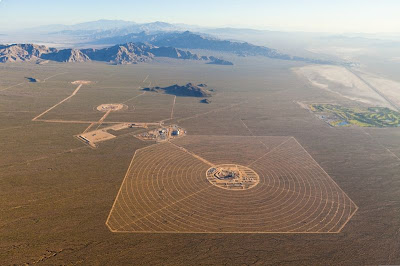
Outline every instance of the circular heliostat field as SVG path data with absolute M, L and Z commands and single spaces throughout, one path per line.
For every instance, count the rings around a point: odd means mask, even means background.
M 112 232 L 218 233 L 339 233 L 358 208 L 300 144 L 294 137 L 206 136 L 193 135 L 146 147 L 136 151 L 109 215 L 106 224 Z
M 257 173 L 253 170 L 249 168 L 240 165 L 232 164 L 225 164 L 221 165 L 218 165 L 207 170 L 206 175 L 209 182 L 214 185 L 220 188 L 231 190 L 244 190 L 249 189 L 255 186 L 259 183 L 259 177 Z
M 103 105 L 99 105 L 96 109 L 101 112 L 115 111 L 124 110 L 128 108 L 125 104 L 101 104 Z

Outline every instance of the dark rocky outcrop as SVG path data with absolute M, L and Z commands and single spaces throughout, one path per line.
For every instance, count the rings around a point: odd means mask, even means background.
M 160 87 L 144 88 L 143 90 L 147 91 L 156 92 L 162 92 L 178 96 L 195 97 L 210 97 L 212 96 L 209 90 L 204 89 L 205 86 L 200 87 L 191 83 L 188 83 L 188 84 L 181 86 L 177 84 L 167 87 Z
M 212 62 L 206 63 L 209 64 L 224 65 L 233 65 L 233 63 L 232 62 L 221 59 L 211 56 L 212 57 L 209 57 L 211 61 Z
M 209 104 L 211 103 L 211 100 L 206 98 L 204 100 L 203 98 L 200 102 L 202 103 Z
M 40 80 L 32 77 L 26 77 L 26 78 L 28 81 L 33 83 L 40 82 Z

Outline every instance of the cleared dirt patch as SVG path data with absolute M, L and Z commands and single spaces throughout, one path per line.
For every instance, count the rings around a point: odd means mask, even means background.
M 92 81 L 80 80 L 75 81 L 71 82 L 72 84 L 77 85 L 88 85 L 92 83 Z
M 79 135 L 77 138 L 82 141 L 94 148 L 96 147 L 96 143 L 108 140 L 115 138 L 115 136 L 111 134 L 104 130 L 95 130 L 97 131 L 93 131 Z
M 221 188 L 231 190 L 242 190 L 249 189 L 255 186 L 259 183 L 259 177 L 257 173 L 253 170 L 247 167 L 239 165 L 233 164 L 231 165 L 227 164 L 225 165 L 218 165 L 207 170 L 206 176 L 209 182 L 214 185 Z
M 97 110 L 102 112 L 115 111 L 125 110 L 128 109 L 128 106 L 124 104 L 102 104 L 96 108 Z

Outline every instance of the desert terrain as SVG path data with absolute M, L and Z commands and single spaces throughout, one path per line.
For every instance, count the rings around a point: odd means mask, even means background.
M 376 88 L 380 88 L 388 101 L 345 67 L 311 65 L 300 62 L 248 56 L 225 56 L 234 66 L 212 65 L 195 61 L 162 59 L 136 65 L 111 65 L 100 62 L 35 64 L 30 62 L 0 64 L 0 198 L 1 204 L 0 229 L 0 260 L 4 265 L 21 264 L 104 264 L 185 265 L 214 264 L 357 265 L 400 264 L 400 190 L 400 128 L 356 127 L 332 127 L 297 103 L 333 103 L 344 106 L 353 105 L 369 106 L 373 102 L 393 110 L 398 103 L 398 94 L 392 89 L 398 81 L 385 79 L 363 72 L 355 72 Z M 201 103 L 201 98 L 142 91 L 147 87 L 163 87 L 187 83 L 206 84 L 214 90 L 209 104 Z M 185 131 L 185 136 L 162 142 L 144 140 L 136 137 L 174 124 Z M 250 182 L 242 189 L 229 189 L 238 185 L 231 177 Z M 215 185 L 215 177 L 227 178 L 221 186 Z M 33 77 L 40 82 L 30 82 L 24 77 Z

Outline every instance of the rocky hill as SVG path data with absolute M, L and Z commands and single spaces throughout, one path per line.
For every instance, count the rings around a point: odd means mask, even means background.
M 188 51 L 180 50 L 176 48 L 170 47 L 156 47 L 158 48 L 153 48 L 149 51 L 156 56 L 161 57 L 167 57 L 179 59 L 203 60 L 211 60 L 209 57 L 205 56 L 200 56 L 196 54 L 194 54 Z
M 209 90 L 206 89 L 207 86 L 205 84 L 201 84 L 202 86 L 191 84 L 193 83 L 188 83 L 188 84 L 181 86 L 177 84 L 167 87 L 160 87 L 144 88 L 143 90 L 147 91 L 158 92 L 163 92 L 167 94 L 170 94 L 178 96 L 195 97 L 210 97 L 212 96 Z
M 30 77 L 25 77 L 29 82 L 34 83 L 40 82 L 40 80 L 36 78 Z
M 47 60 L 61 62 L 84 62 L 93 60 L 107 62 L 114 64 L 133 64 L 150 61 L 155 57 L 165 57 L 177 59 L 196 60 L 202 60 L 210 63 L 217 62 L 224 62 L 224 60 L 213 57 L 202 56 L 183 50 L 172 47 L 161 47 L 149 44 L 139 43 L 127 43 L 123 44 L 101 49 L 64 49 L 60 50 L 32 44 L 22 44 L 0 45 L 0 62 L 40 61 L 41 60 Z
M 200 99 L 200 103 L 210 104 L 211 102 L 211 100 L 206 98 L 201 100 Z
M 42 57 L 42 55 L 55 52 L 56 49 L 40 45 L 28 44 L 15 44 L 11 45 L 0 45 L 0 63 L 9 62 L 17 62 L 30 61 L 37 60 Z
M 102 61 L 111 63 L 116 64 L 136 64 L 142 62 L 147 62 L 152 60 L 155 56 L 149 51 L 154 47 L 149 45 L 130 43 L 125 43 L 127 44 L 117 45 L 102 49 L 85 49 L 81 51 L 93 60 L 98 61 Z
M 54 61 L 61 62 L 84 62 L 89 61 L 91 60 L 88 55 L 85 54 L 81 51 L 77 49 L 65 49 L 61 50 L 58 50 L 51 53 L 45 54 L 44 54 L 40 57 L 41 59 Z
M 233 63 L 232 62 L 217 58 L 213 56 L 211 56 L 209 57 L 210 61 L 208 64 L 225 65 L 233 65 Z

